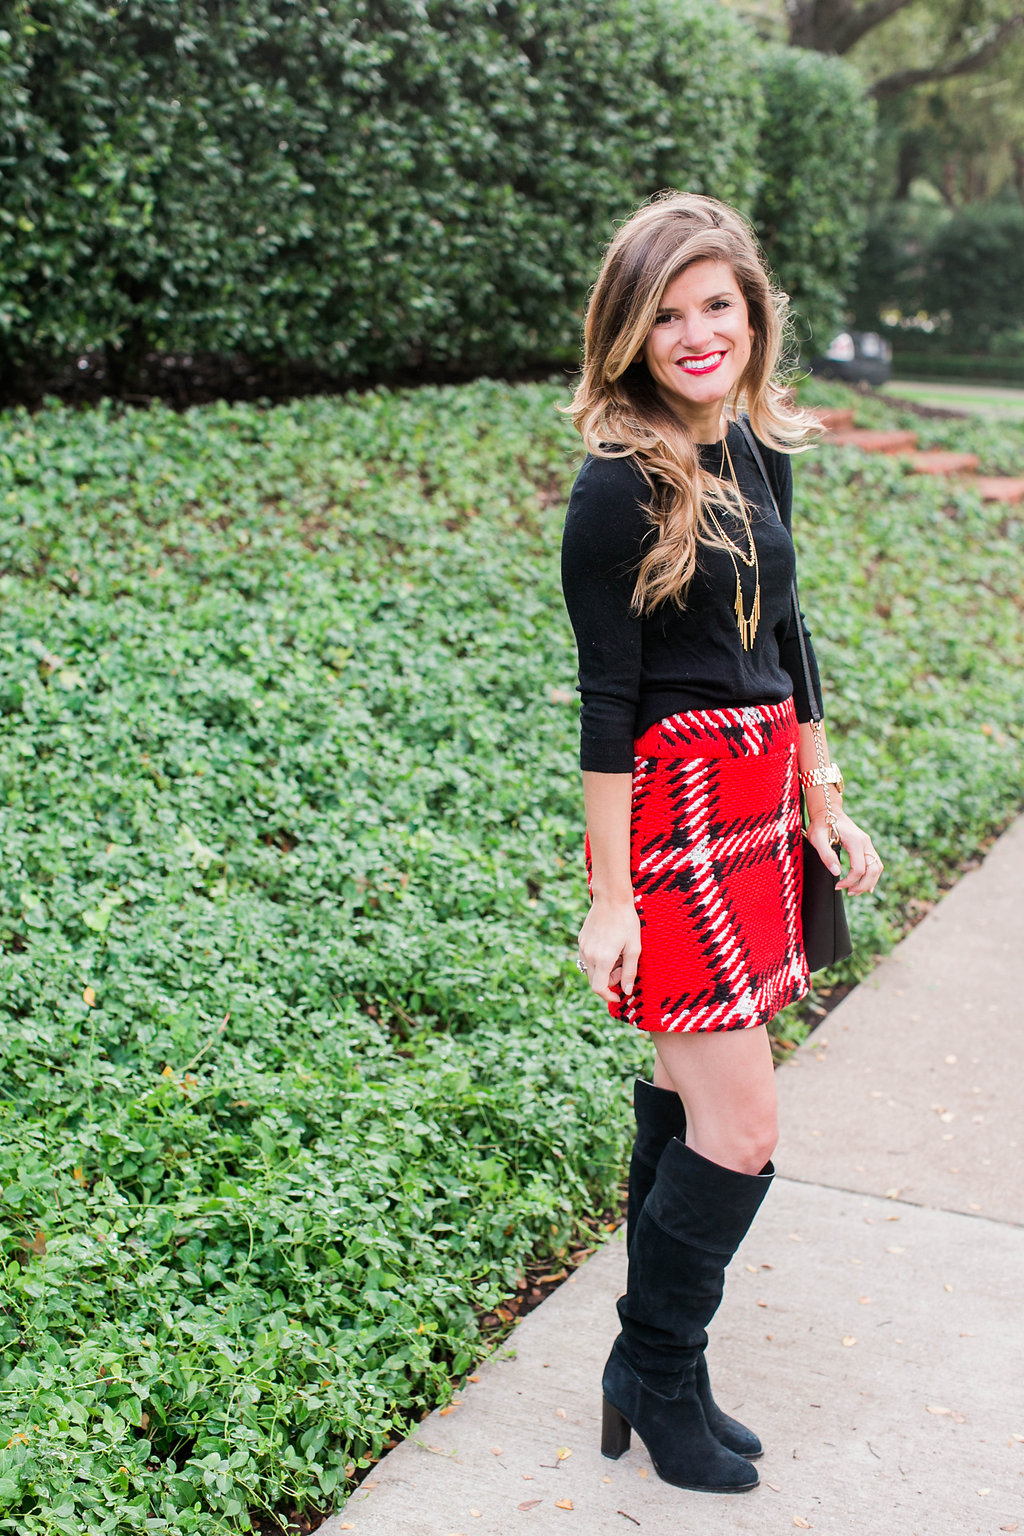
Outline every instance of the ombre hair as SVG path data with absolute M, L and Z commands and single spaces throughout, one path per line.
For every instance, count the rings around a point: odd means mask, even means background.
M 685 425 L 661 396 L 644 360 L 644 348 L 667 286 L 690 265 L 705 259 L 727 263 L 746 302 L 752 337 L 749 361 L 723 408 L 732 419 L 745 409 L 756 437 L 769 446 L 787 454 L 798 450 L 818 425 L 810 415 L 795 408 L 777 374 L 782 356 L 788 299 L 773 283 L 750 226 L 735 210 L 711 197 L 668 191 L 648 202 L 620 227 L 610 243 L 587 308 L 582 374 L 569 411 L 590 453 L 603 458 L 633 457 L 652 488 L 651 515 L 659 536 L 640 562 L 633 599 L 634 610 L 646 613 L 668 599 L 682 607 L 696 564 L 698 542 L 722 548 L 722 541 L 706 511 L 743 510 L 732 485 L 702 469 L 695 441 Z

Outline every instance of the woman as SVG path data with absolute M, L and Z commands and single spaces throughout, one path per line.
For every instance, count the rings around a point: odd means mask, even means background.
M 842 779 L 811 716 L 800 652 L 803 638 L 816 690 L 817 672 L 803 619 L 794 612 L 791 455 L 814 427 L 772 378 L 780 355 L 785 296 L 772 288 L 749 228 L 735 211 L 704 195 L 668 194 L 643 207 L 614 235 L 588 306 L 583 369 L 571 413 L 589 451 L 571 493 L 563 545 L 563 588 L 579 651 L 583 778 L 592 905 L 579 935 L 579 966 L 614 1015 L 651 1034 L 656 1053 L 653 1082 L 636 1082 L 637 1135 L 629 1176 L 628 1289 L 618 1304 L 621 1327 L 604 1372 L 603 1454 L 619 1457 L 635 1428 L 665 1481 L 702 1491 L 741 1492 L 757 1485 L 758 1436 L 717 1409 L 707 1380 L 705 1330 L 721 1300 L 725 1269 L 768 1190 L 777 1131 L 773 1062 L 766 1024 L 777 1011 L 809 990 L 799 924 L 800 852 L 799 777 L 807 798 L 808 836 L 842 889 L 870 892 L 883 869 L 868 837 L 842 809 Z M 849 854 L 850 871 L 840 880 L 839 843 Z

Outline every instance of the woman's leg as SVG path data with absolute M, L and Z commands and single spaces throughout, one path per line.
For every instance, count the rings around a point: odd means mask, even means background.
M 771 1183 L 770 1157 L 776 1138 L 775 1092 L 770 1047 L 764 1028 L 715 1034 L 655 1036 L 658 1058 L 654 1084 L 677 1092 L 686 1109 L 686 1141 L 671 1140 L 658 1165 L 655 1181 L 637 1221 L 626 1294 L 618 1304 L 622 1330 L 605 1370 L 605 1454 L 622 1454 L 631 1425 L 644 1439 L 661 1476 L 684 1487 L 739 1493 L 756 1484 L 756 1473 L 743 1471 L 739 1456 L 726 1446 L 744 1428 L 719 1416 L 702 1372 L 707 1327 L 721 1300 L 724 1271 Z M 758 1454 L 760 1444 L 750 1435 L 753 1445 L 739 1454 Z
M 637 1128 L 629 1169 L 627 1233 L 627 1255 L 630 1251 L 640 1213 L 655 1182 L 658 1164 L 670 1142 L 675 1138 L 685 1141 L 686 1122 L 682 1102 L 674 1087 L 637 1079 L 634 1090 L 634 1106 Z M 763 1448 L 757 1435 L 746 1426 L 723 1411 L 714 1399 L 703 1351 L 697 1360 L 695 1381 L 698 1396 L 710 1431 L 725 1447 L 745 1457 L 756 1458 L 763 1454 Z M 654 1077 L 659 1075 L 656 1065 Z
M 751 1175 L 711 1163 L 678 1139 L 672 1139 L 661 1157 L 653 1186 L 639 1216 L 630 1253 L 626 1294 L 617 1302 L 621 1328 L 602 1376 L 605 1405 L 602 1450 L 615 1459 L 628 1447 L 630 1427 L 643 1439 L 661 1478 L 684 1487 L 719 1492 L 740 1492 L 757 1485 L 757 1476 L 742 1452 L 735 1452 L 716 1436 L 703 1404 L 698 1375 L 707 1338 L 706 1329 L 721 1300 L 724 1271 L 771 1183 L 771 1172 Z
M 702 1157 L 722 1167 L 749 1174 L 759 1173 L 770 1159 L 778 1137 L 777 1102 L 772 1051 L 765 1026 L 747 1029 L 702 1033 L 666 1033 L 652 1035 L 657 1054 L 653 1083 L 660 1088 L 674 1088 L 684 1105 L 686 1120 L 686 1144 Z

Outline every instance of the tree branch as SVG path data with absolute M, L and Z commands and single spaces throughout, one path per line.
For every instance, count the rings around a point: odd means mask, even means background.
M 868 4 L 856 10 L 848 6 L 846 16 L 836 31 L 835 37 L 827 41 L 827 49 L 841 55 L 846 53 L 870 31 L 905 8 L 913 0 L 871 0 Z
M 872 92 L 876 99 L 888 98 L 921 84 L 933 83 L 952 78 L 978 70 L 994 60 L 1006 44 L 1024 25 L 1024 14 L 1019 14 L 1002 22 L 986 41 L 955 60 L 923 68 L 900 71 L 884 77 L 873 85 Z
M 784 0 L 789 24 L 790 45 L 810 48 L 823 53 L 845 53 L 868 32 L 910 4 L 913 0 L 871 0 L 860 9 L 856 9 L 852 0 Z

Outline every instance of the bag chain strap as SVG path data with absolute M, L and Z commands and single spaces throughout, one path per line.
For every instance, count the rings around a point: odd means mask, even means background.
M 801 619 L 795 574 L 791 586 L 791 601 L 811 717 L 810 721 L 819 769 L 823 778 L 826 768 L 821 731 L 822 710 L 812 680 L 803 626 Z M 782 521 L 776 498 L 759 448 L 747 421 L 737 416 L 737 423 L 758 468 L 777 517 Z M 831 844 L 835 847 L 840 841 L 828 783 L 821 785 L 824 791 L 826 824 Z

